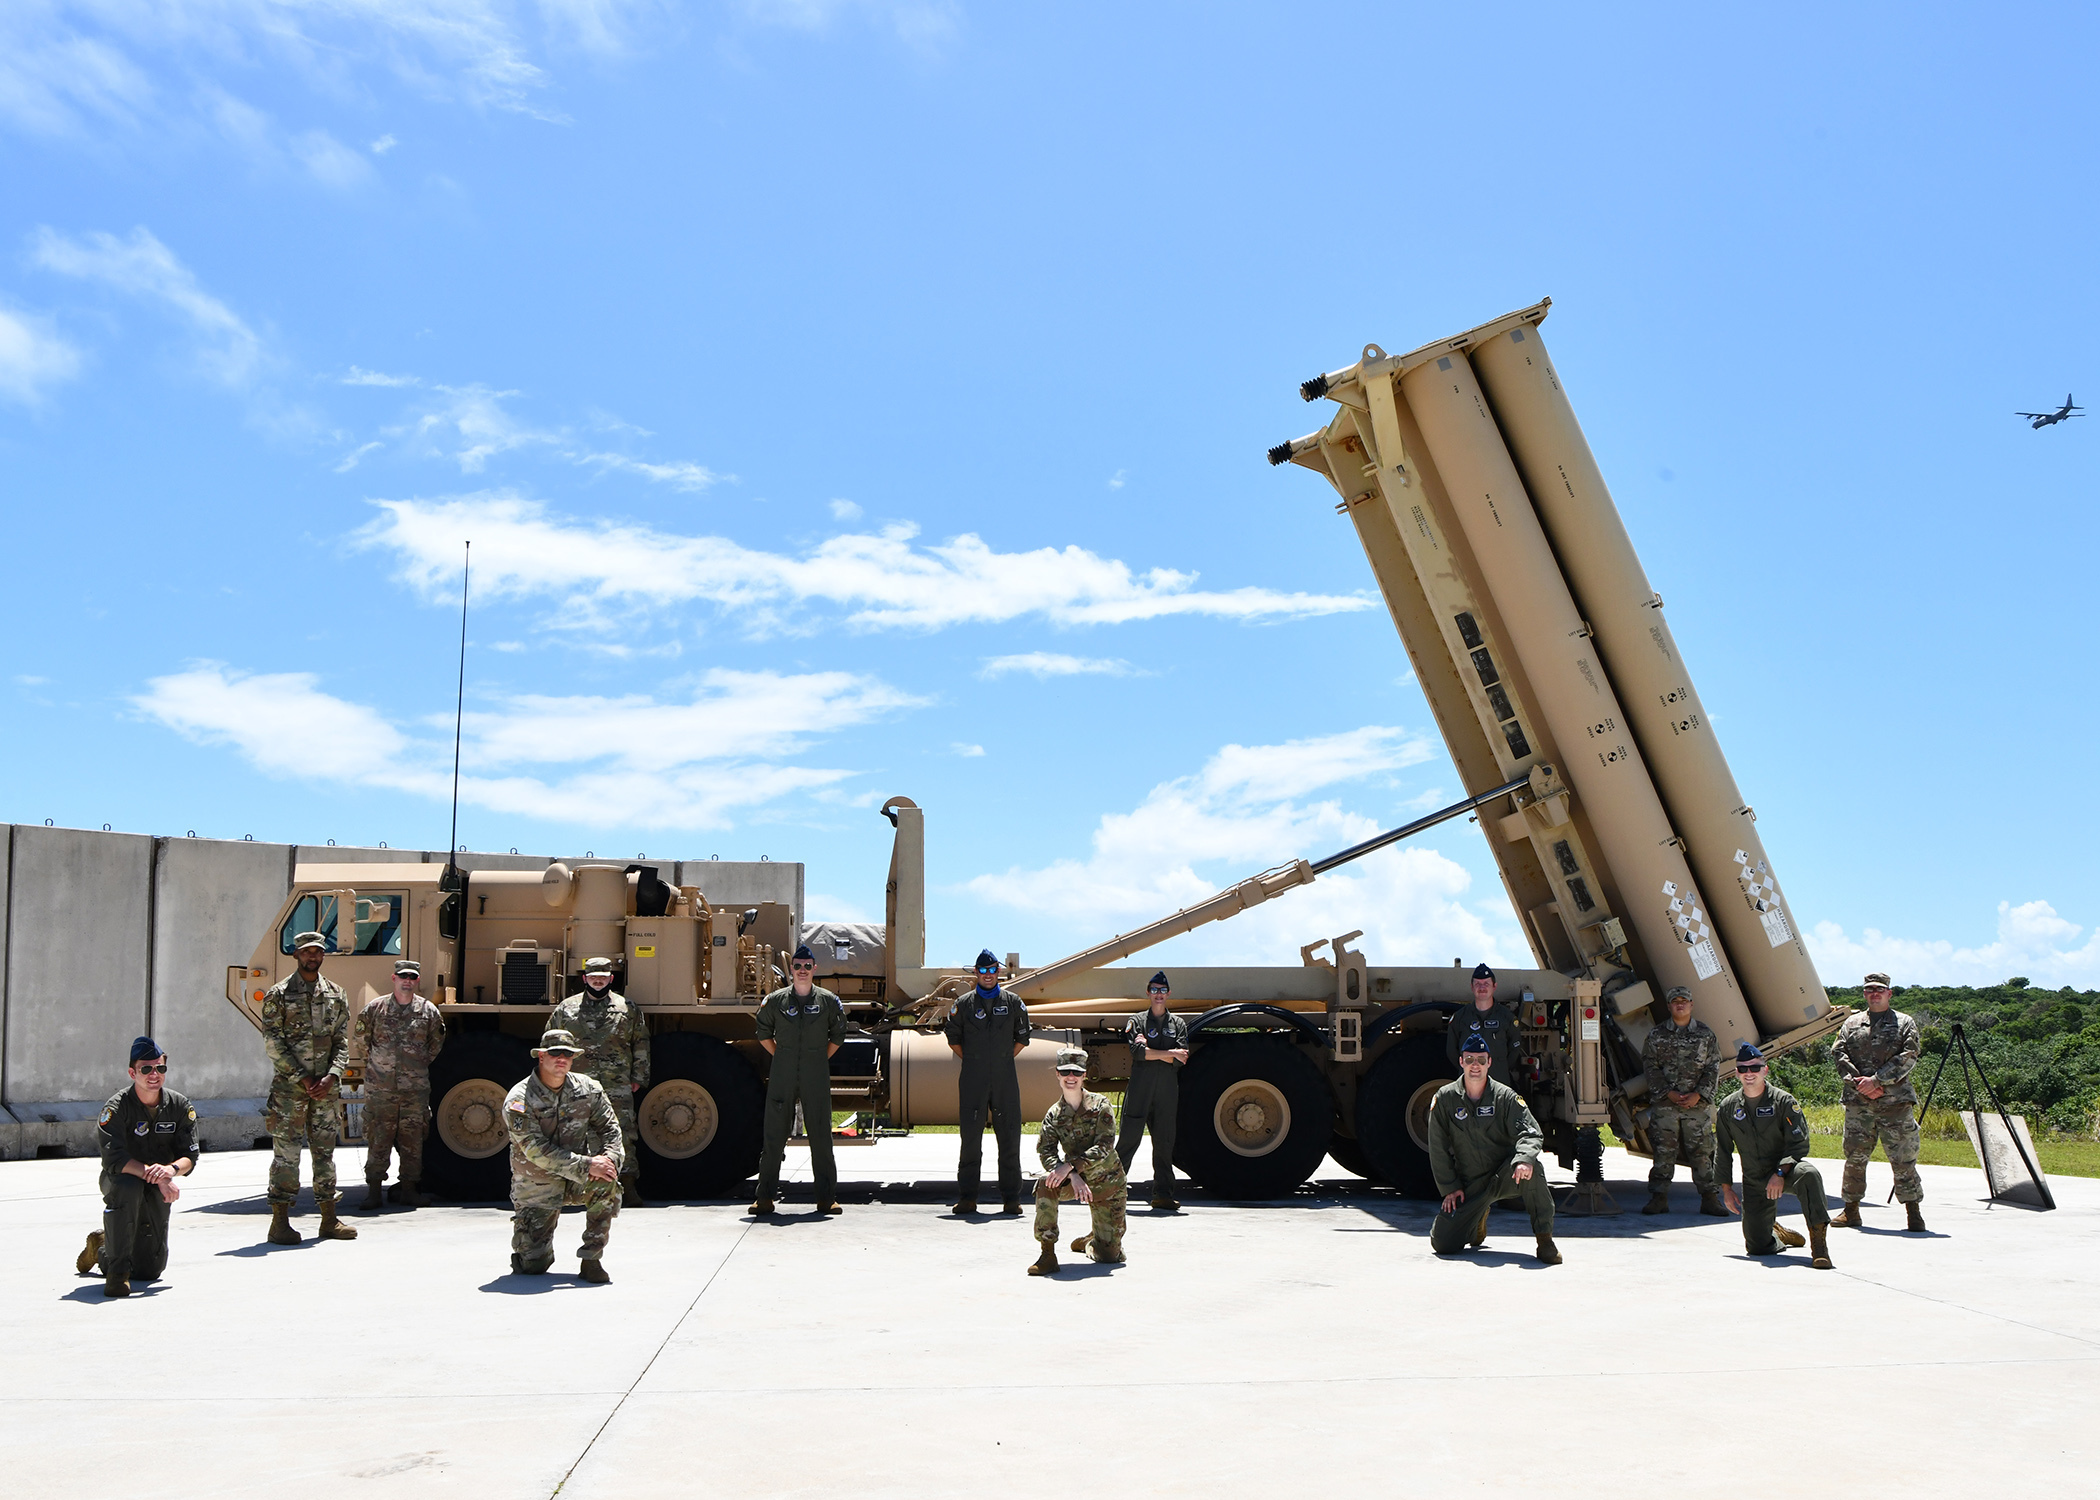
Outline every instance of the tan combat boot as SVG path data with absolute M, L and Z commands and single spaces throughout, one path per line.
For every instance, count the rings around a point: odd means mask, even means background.
M 843 1210 L 840 1204 L 835 1201 L 820 1203 L 817 1208 L 818 1214 L 824 1216 L 835 1216 L 843 1214 Z
M 104 1233 L 98 1230 L 90 1232 L 87 1236 L 84 1249 L 76 1259 L 76 1272 L 80 1275 L 85 1276 L 94 1274 L 99 1263 L 100 1252 L 104 1242 Z
M 1698 1212 L 1703 1216 L 1729 1217 L 1728 1212 L 1716 1191 L 1701 1192 Z
M 1915 1202 L 1905 1204 L 1907 1217 L 1906 1232 L 1926 1233 L 1926 1225 L 1922 1216 L 1921 1205 Z
M 1826 1225 L 1809 1225 L 1809 1237 L 1814 1269 L 1831 1269 L 1833 1264 L 1829 1255 L 1826 1240 Z
M 383 1179 L 367 1178 L 365 1186 L 365 1195 L 357 1211 L 366 1214 L 381 1212 L 385 1194 Z
M 759 1218 L 771 1216 L 775 1210 L 775 1205 L 773 1200 L 769 1198 L 758 1198 L 752 1203 L 749 1212 L 752 1217 Z
M 581 1263 L 580 1277 L 586 1282 L 594 1284 L 610 1284 L 611 1279 L 599 1259 L 583 1259 Z
M 1831 1227 L 1850 1228 L 1857 1229 L 1863 1227 L 1857 1200 L 1847 1200 L 1842 1212 L 1829 1221 Z
M 297 1245 L 302 1243 L 302 1236 L 289 1223 L 289 1205 L 274 1205 L 272 1212 L 272 1220 L 267 1236 L 268 1242 L 281 1245 Z
M 1027 1274 L 1033 1276 L 1043 1276 L 1054 1274 L 1060 1267 L 1055 1251 L 1054 1240 L 1045 1239 L 1041 1242 L 1042 1248 L 1038 1260 L 1028 1267 Z
M 956 1216 L 970 1216 L 978 1213 L 978 1204 L 974 1198 L 959 1199 L 951 1208 L 951 1212 Z
M 411 1209 L 428 1206 L 434 1201 L 431 1195 L 420 1191 L 419 1180 L 397 1182 L 393 1195 L 393 1201 Z
M 1801 1248 L 1806 1242 L 1801 1234 L 1782 1225 L 1775 1224 L 1773 1231 L 1778 1242 L 1785 1248 Z
M 1669 1208 L 1667 1192 L 1651 1190 L 1650 1197 L 1640 1212 L 1645 1215 L 1660 1215 L 1668 1212 Z
M 1483 1207 L 1470 1242 L 1473 1247 L 1477 1248 L 1485 1243 L 1489 1232 L 1489 1222 L 1492 1204 Z
M 1177 1212 L 1180 1207 L 1179 1201 L 1171 1196 L 1160 1196 L 1152 1198 L 1150 1206 L 1156 1211 L 1167 1212 Z
M 1538 1237 L 1535 1253 L 1536 1259 L 1547 1265 L 1559 1265 L 1564 1259 L 1550 1236 Z
M 128 1297 L 133 1293 L 129 1281 L 125 1279 L 112 1278 L 105 1280 L 103 1295 L 107 1298 L 123 1298 Z
M 337 1199 L 331 1198 L 320 1202 L 321 1221 L 317 1231 L 317 1238 L 324 1240 L 355 1240 L 358 1236 L 357 1230 L 340 1222 L 337 1215 Z
M 1089 1233 L 1072 1239 L 1070 1247 L 1074 1254 L 1086 1254 L 1093 1237 L 1090 1231 Z

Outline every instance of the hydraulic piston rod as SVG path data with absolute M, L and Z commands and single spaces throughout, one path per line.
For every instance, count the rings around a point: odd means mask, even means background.
M 1311 883 L 1318 875 L 1529 786 L 1530 777 L 1515 779 L 1315 862 L 1293 861 L 1221 891 L 1203 901 L 1140 928 L 1042 967 L 1014 981 L 1011 987 L 1024 998 L 1037 998 L 1054 981 L 1101 967 L 1207 923 L 1228 918 L 1298 886 Z

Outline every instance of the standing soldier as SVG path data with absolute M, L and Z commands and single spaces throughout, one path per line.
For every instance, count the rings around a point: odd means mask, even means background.
M 567 1193 L 579 1191 L 587 1209 L 581 1248 L 581 1279 L 595 1284 L 611 1282 L 601 1263 L 612 1221 L 622 1207 L 619 1180 L 623 1150 L 620 1123 L 604 1089 L 594 1078 L 570 1072 L 583 1047 L 565 1030 L 547 1029 L 534 1053 L 536 1068 L 510 1090 L 503 1105 L 510 1143 L 514 1232 L 511 1270 L 516 1274 L 543 1275 L 554 1261 L 553 1237 Z
M 635 1100 L 650 1082 L 650 1042 L 645 1018 L 638 1007 L 610 988 L 615 966 L 609 957 L 591 957 L 583 967 L 584 992 L 564 999 L 550 1014 L 546 1027 L 569 1031 L 585 1048 L 573 1071 L 596 1079 L 606 1091 L 621 1125 L 624 1156 L 623 1207 L 643 1207 L 638 1185 L 640 1165 Z
M 194 1136 L 196 1113 L 186 1096 L 164 1087 L 168 1058 L 150 1037 L 140 1036 L 130 1046 L 130 1086 L 111 1097 L 99 1115 L 97 1136 L 101 1165 L 99 1185 L 104 1203 L 103 1229 L 90 1233 L 75 1266 L 80 1275 L 90 1274 L 100 1265 L 106 1298 L 129 1297 L 132 1281 L 157 1281 L 167 1263 L 170 1205 L 181 1195 L 174 1180 L 193 1171 L 197 1152 Z
M 1438 1255 L 1458 1254 L 1469 1244 L 1477 1247 L 1487 1239 L 1489 1210 L 1496 1200 L 1520 1198 L 1529 1214 L 1536 1241 L 1536 1259 L 1550 1265 L 1563 1262 L 1552 1237 L 1554 1204 L 1537 1161 L 1544 1137 L 1525 1101 L 1515 1090 L 1490 1078 L 1490 1042 L 1475 1032 L 1461 1043 L 1460 1062 L 1463 1076 L 1438 1089 L 1429 1112 L 1429 1154 L 1436 1185 L 1443 1198 L 1431 1230 L 1431 1249 Z
M 1124 1168 L 1114 1146 L 1114 1110 L 1109 1100 L 1084 1088 L 1088 1061 L 1084 1048 L 1060 1047 L 1055 1064 L 1061 1096 L 1046 1113 L 1039 1136 L 1039 1155 L 1047 1174 L 1037 1184 L 1034 1232 L 1042 1247 L 1038 1259 L 1027 1270 L 1031 1276 L 1056 1272 L 1059 1203 L 1075 1199 L 1091 1209 L 1091 1231 L 1073 1240 L 1071 1249 L 1102 1263 L 1122 1263 L 1128 1194 Z
M 1148 981 L 1148 1009 L 1129 1018 L 1125 1028 L 1131 1055 L 1130 1080 L 1124 1096 L 1121 1126 L 1115 1149 L 1126 1176 L 1148 1125 L 1152 1136 L 1153 1183 L 1151 1205 L 1155 1210 L 1178 1211 L 1172 1166 L 1178 1105 L 1178 1073 L 1189 1057 L 1187 1020 L 1168 1010 L 1169 984 L 1163 970 Z
M 1844 1085 L 1845 1124 L 1844 1128 L 1843 1213 L 1831 1222 L 1842 1227 L 1861 1228 L 1859 1205 L 1864 1196 L 1866 1165 L 1879 1139 L 1893 1171 L 1896 1197 L 1906 1206 L 1908 1232 L 1924 1232 L 1922 1182 L 1916 1167 L 1920 1132 L 1915 1114 L 1916 1092 L 1909 1078 L 1921 1055 L 1921 1036 L 1914 1018 L 1891 1008 L 1892 991 L 1889 975 L 1877 972 L 1865 975 L 1862 988 L 1867 1010 L 1849 1015 L 1841 1027 L 1832 1053 Z
M 358 1231 L 339 1222 L 337 1184 L 333 1153 L 344 1126 L 338 1086 L 348 1063 L 349 1008 L 343 989 L 320 975 L 328 939 L 312 930 L 293 939 L 298 972 L 272 987 L 260 1006 L 261 1030 L 274 1073 L 267 1101 L 267 1125 L 273 1140 L 273 1159 L 268 1178 L 268 1199 L 273 1209 L 268 1241 L 284 1245 L 301 1244 L 301 1236 L 288 1222 L 298 1191 L 301 1147 L 311 1153 L 314 1196 L 321 1215 L 317 1238 L 355 1240 Z
M 1805 1114 L 1792 1094 L 1768 1083 L 1765 1060 L 1756 1045 L 1744 1040 L 1739 1046 L 1735 1066 L 1742 1088 L 1721 1103 L 1718 1113 L 1718 1176 L 1728 1212 L 1741 1211 L 1746 1249 L 1753 1256 L 1778 1255 L 1781 1246 L 1800 1248 L 1803 1236 L 1776 1223 L 1777 1201 L 1784 1192 L 1793 1192 L 1808 1224 L 1813 1265 L 1818 1269 L 1832 1268 L 1825 1238 L 1829 1219 L 1823 1183 L 1818 1169 L 1810 1161 L 1810 1136 Z M 1743 1160 L 1743 1189 L 1740 1201 L 1732 1185 L 1733 1157 L 1739 1151 Z
M 1692 1017 L 1693 999 L 1689 989 L 1677 985 L 1666 993 L 1669 1021 L 1651 1029 L 1643 1042 L 1642 1055 L 1650 1103 L 1649 1131 L 1654 1156 L 1648 1179 L 1650 1195 L 1643 1214 L 1668 1213 L 1668 1190 L 1681 1147 L 1700 1197 L 1700 1214 L 1727 1216 L 1716 1190 L 1712 1107 L 1718 1080 L 1718 1039 L 1708 1026 Z
M 1485 962 L 1476 965 L 1471 981 L 1473 998 L 1472 1007 L 1454 1012 L 1447 1030 L 1447 1060 L 1454 1069 L 1460 1066 L 1462 1045 L 1468 1037 L 1478 1035 L 1487 1042 L 1490 1060 L 1489 1077 L 1497 1083 L 1514 1088 L 1512 1064 L 1518 1045 L 1518 1020 L 1514 1013 L 1495 999 L 1496 974 Z
M 437 1006 L 418 993 L 420 970 L 417 962 L 403 959 L 394 965 L 393 995 L 375 997 L 359 1012 L 358 1027 L 365 1049 L 363 1118 L 367 1144 L 365 1171 L 366 1192 L 360 1211 L 379 1212 L 390 1154 L 398 1149 L 397 1201 L 411 1208 L 428 1205 L 430 1198 L 419 1191 L 423 1146 L 430 1120 L 429 1066 L 444 1044 L 447 1029 Z
M 798 945 L 791 960 L 791 984 L 764 997 L 755 1021 L 755 1035 L 772 1060 L 764 1110 L 764 1141 L 757 1197 L 750 1210 L 755 1217 L 774 1212 L 780 1170 L 798 1101 L 801 1105 L 811 1152 L 819 1214 L 838 1214 L 837 1177 L 831 1130 L 830 1057 L 837 1052 L 845 1036 L 843 1009 L 837 995 L 813 984 L 815 961 L 811 949 Z
M 960 1060 L 958 1198 L 953 1211 L 959 1215 L 976 1213 L 985 1117 L 989 1108 L 997 1144 L 997 1170 L 1004 1214 L 1020 1213 L 1020 1095 L 1015 1061 L 1029 1040 L 1029 1021 L 1023 1001 L 999 983 L 999 963 L 989 950 L 982 950 L 975 963 L 976 987 L 958 1000 L 946 1024 L 944 1033 L 954 1055 Z

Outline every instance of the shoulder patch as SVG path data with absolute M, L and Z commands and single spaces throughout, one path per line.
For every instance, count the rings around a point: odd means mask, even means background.
M 510 1112 L 524 1113 L 526 1107 L 522 1095 L 513 1095 L 507 1101 L 507 1107 Z
M 189 1121 L 193 1122 L 198 1118 L 194 1107 L 189 1107 L 186 1111 L 187 1117 Z
M 106 1104 L 99 1117 L 98 1124 L 107 1125 L 114 1116 L 116 1105 L 112 1103 Z

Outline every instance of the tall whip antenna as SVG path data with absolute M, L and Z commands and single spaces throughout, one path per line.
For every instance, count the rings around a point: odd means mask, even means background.
M 463 724 L 464 668 L 467 642 L 468 587 L 471 563 L 471 540 L 465 543 L 462 582 L 462 612 L 455 728 L 455 760 L 452 791 L 451 827 L 448 843 L 448 875 L 456 874 L 457 824 Z

